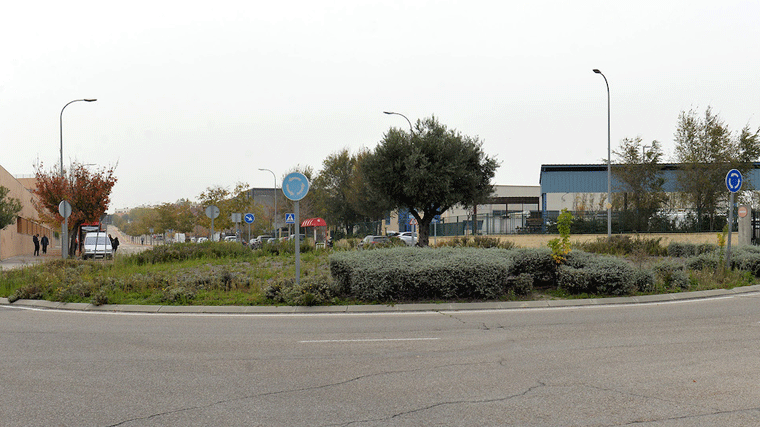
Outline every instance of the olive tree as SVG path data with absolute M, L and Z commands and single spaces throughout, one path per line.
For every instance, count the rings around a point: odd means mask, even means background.
M 427 246 L 429 239 L 429 227 L 435 216 L 442 214 L 455 205 L 473 206 L 483 202 L 493 194 L 492 179 L 499 164 L 495 159 L 487 156 L 482 149 L 482 144 L 477 137 L 466 136 L 439 123 L 434 116 L 417 122 L 412 133 L 393 127 L 386 133 L 380 143 L 361 163 L 362 173 L 368 184 L 388 201 L 392 208 L 406 208 L 419 224 L 418 246 Z

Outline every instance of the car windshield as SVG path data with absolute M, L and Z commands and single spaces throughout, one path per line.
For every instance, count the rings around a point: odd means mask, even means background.
M 85 240 L 85 245 L 96 245 L 103 246 L 110 242 L 105 235 L 86 235 Z

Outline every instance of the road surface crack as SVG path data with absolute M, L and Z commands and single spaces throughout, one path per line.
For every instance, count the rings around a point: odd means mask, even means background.
M 532 386 L 520 393 L 496 398 L 486 399 L 475 399 L 469 400 L 465 399 L 461 400 L 439 402 L 430 405 L 401 412 L 386 417 L 370 419 L 357 420 L 336 424 L 326 424 L 321 427 L 342 427 L 365 423 L 380 422 L 386 422 L 403 416 L 426 411 L 442 406 L 466 404 L 471 405 L 485 404 L 498 402 L 502 402 L 525 396 L 535 390 L 546 386 L 545 383 L 538 381 L 538 384 Z

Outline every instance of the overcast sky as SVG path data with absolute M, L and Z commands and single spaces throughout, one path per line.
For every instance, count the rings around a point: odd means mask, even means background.
M 673 153 L 673 136 L 679 112 L 693 108 L 702 113 L 710 105 L 735 132 L 748 124 L 755 130 L 760 126 L 760 1 L 498 1 L 250 1 L 133 1 L 124 3 L 71 1 L 6 2 L 0 15 L 0 37 L 3 41 L 0 81 L 0 165 L 15 175 L 33 174 L 38 160 L 51 169 L 59 164 L 59 117 L 64 104 L 78 98 L 98 98 L 94 103 L 77 102 L 66 107 L 63 117 L 64 160 L 100 166 L 118 165 L 110 210 L 195 198 L 208 187 L 245 182 L 254 187 L 273 187 L 273 175 L 258 168 L 272 169 L 279 179 L 296 165 L 309 165 L 318 171 L 327 156 L 342 149 L 374 148 L 390 127 L 409 128 L 403 117 L 383 115 L 384 109 L 403 113 L 412 121 L 433 115 L 449 127 L 482 140 L 485 151 L 502 162 L 493 183 L 503 185 L 539 185 L 540 165 L 600 163 L 607 156 L 607 95 L 604 79 L 591 71 L 598 67 L 609 80 L 611 95 L 611 135 L 613 150 L 625 136 L 661 141 L 669 161 Z

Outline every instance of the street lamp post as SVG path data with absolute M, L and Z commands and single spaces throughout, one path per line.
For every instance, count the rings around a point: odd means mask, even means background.
M 257 169 L 263 171 L 267 171 L 273 174 L 274 182 L 274 191 L 273 195 L 274 201 L 274 208 L 273 227 L 273 231 L 276 235 L 272 237 L 279 238 L 279 231 L 277 228 L 277 201 L 276 203 L 277 195 L 277 180 L 276 176 L 274 172 L 268 169 L 262 168 Z
M 65 104 L 61 110 L 59 123 L 60 125 L 60 172 L 62 180 L 65 180 L 63 157 L 63 130 L 62 119 L 65 108 L 72 103 L 81 101 L 88 102 L 93 102 L 98 100 L 96 99 L 76 99 Z M 68 257 L 68 217 L 64 217 L 64 223 L 62 227 L 62 245 L 61 243 L 62 258 L 65 259 Z
M 593 69 L 593 72 L 599 74 L 604 78 L 607 89 L 608 113 L 608 144 L 607 167 L 607 191 L 608 195 L 607 204 L 607 230 L 608 240 L 611 239 L 611 210 L 612 206 L 611 193 L 611 152 L 610 129 L 610 96 L 609 85 L 605 75 L 598 69 Z
M 398 115 L 404 118 L 409 124 L 412 135 L 414 134 L 414 130 L 410 120 L 404 115 L 400 113 L 395 112 L 383 111 L 384 114 L 391 115 Z

